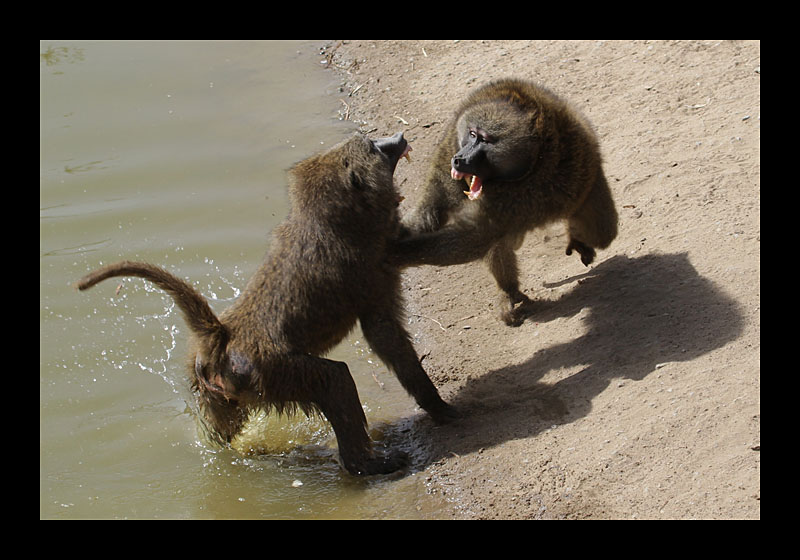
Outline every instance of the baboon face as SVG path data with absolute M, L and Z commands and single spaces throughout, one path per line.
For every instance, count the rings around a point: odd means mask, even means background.
M 481 195 L 483 186 L 488 181 L 510 181 L 519 179 L 527 173 L 533 164 L 539 144 L 532 121 L 532 112 L 524 112 L 507 103 L 490 102 L 473 106 L 459 116 L 456 127 L 460 149 L 452 158 L 451 176 L 455 179 L 465 179 L 470 187 L 465 193 L 472 201 Z
M 400 132 L 390 137 L 372 140 L 361 134 L 356 134 L 325 152 L 301 162 L 291 169 L 289 191 L 295 208 L 302 211 L 305 207 L 317 214 L 325 207 L 330 208 L 329 216 L 346 216 L 353 220 L 360 212 L 370 212 L 374 221 L 390 211 L 396 210 L 399 200 L 393 184 L 393 174 L 400 157 L 408 157 L 410 147 Z

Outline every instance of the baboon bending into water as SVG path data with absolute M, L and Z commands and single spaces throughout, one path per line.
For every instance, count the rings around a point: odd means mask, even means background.
M 587 120 L 547 89 L 521 80 L 505 79 L 490 83 L 474 91 L 459 107 L 434 155 L 423 194 L 416 208 L 405 217 L 404 224 L 411 235 L 395 245 L 392 251 L 395 262 L 403 266 L 429 264 L 442 266 L 465 263 L 484 258 L 500 289 L 500 316 L 509 325 L 521 324 L 527 312 L 524 305 L 515 309 L 515 304 L 531 302 L 520 290 L 515 250 L 520 247 L 526 232 L 559 219 L 567 220 L 569 239 L 565 254 L 577 250 L 584 264 L 589 265 L 595 257 L 595 248 L 606 248 L 617 235 L 617 213 L 602 167 L 598 141 Z M 464 191 L 463 179 L 467 181 L 468 190 Z
M 270 407 L 280 412 L 321 412 L 330 421 L 337 437 L 341 459 L 346 469 L 354 474 L 389 473 L 405 466 L 406 458 L 402 453 L 378 454 L 372 450 L 361 403 L 346 364 L 319 357 L 336 345 L 354 326 L 357 318 L 369 345 L 396 374 L 403 386 L 438 423 L 456 416 L 453 409 L 443 401 L 422 367 L 401 321 L 400 272 L 385 262 L 386 245 L 399 229 L 393 173 L 398 160 L 410 150 L 401 132 L 392 137 L 372 141 L 360 134 L 295 166 L 289 173 L 290 215 L 275 231 L 273 244 L 264 263 L 250 280 L 238 299 L 217 318 L 204 298 L 186 282 L 161 269 L 145 263 L 123 262 L 101 268 L 78 281 L 82 291 L 111 276 L 134 276 L 146 278 L 169 293 L 180 307 L 193 335 L 189 364 L 192 387 L 209 430 L 220 443 L 228 443 L 239 431 L 252 407 Z

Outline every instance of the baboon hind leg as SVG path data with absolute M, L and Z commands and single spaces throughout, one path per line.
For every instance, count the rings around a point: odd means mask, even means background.
M 617 235 L 618 225 L 618 217 L 610 190 L 605 177 L 601 173 L 582 204 L 569 218 L 567 222 L 569 238 L 566 254 L 571 255 L 573 249 L 579 252 L 583 264 L 587 266 L 592 263 L 596 255 L 595 248 L 603 249 L 607 247 Z
M 288 371 L 285 379 L 292 382 L 282 384 L 292 386 L 277 390 L 276 396 L 279 400 L 296 402 L 303 408 L 316 407 L 330 422 L 336 435 L 341 459 L 345 468 L 354 475 L 388 474 L 407 466 L 407 456 L 398 450 L 385 455 L 373 451 L 371 441 L 367 432 L 367 421 L 358 395 L 356 386 L 346 364 L 308 355 L 292 355 L 286 365 Z
M 519 273 L 515 251 L 521 244 L 523 236 L 509 236 L 502 239 L 490 249 L 485 258 L 488 267 L 496 281 L 500 292 L 498 297 L 499 317 L 509 326 L 519 326 L 531 312 L 532 301 L 519 289 Z
M 444 401 L 421 365 L 408 333 L 403 327 L 392 304 L 383 306 L 381 313 L 371 313 L 360 317 L 361 327 L 367 341 L 372 349 L 379 357 L 395 374 L 403 387 L 416 401 L 420 407 L 427 411 L 436 423 L 446 423 L 460 416 L 456 409 Z

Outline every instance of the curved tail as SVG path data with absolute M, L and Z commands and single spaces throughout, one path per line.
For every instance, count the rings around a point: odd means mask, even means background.
M 159 267 L 143 262 L 123 261 L 97 269 L 90 273 L 77 282 L 76 286 L 79 290 L 83 291 L 108 278 L 122 276 L 133 276 L 147 279 L 170 294 L 182 311 L 188 325 L 192 331 L 201 337 L 213 340 L 215 346 L 224 348 L 228 335 L 227 328 L 221 323 L 208 304 L 207 300 L 193 288 L 190 284 Z

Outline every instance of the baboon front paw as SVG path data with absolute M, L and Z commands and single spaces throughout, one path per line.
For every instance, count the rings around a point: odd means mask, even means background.
M 520 313 L 518 309 L 511 309 L 511 310 L 504 312 L 500 314 L 500 318 L 507 326 L 516 327 L 521 325 L 524 321 L 527 316 L 527 314 Z
M 427 411 L 436 424 L 446 424 L 462 417 L 462 414 L 453 406 L 443 401 L 436 408 L 428 410 Z

